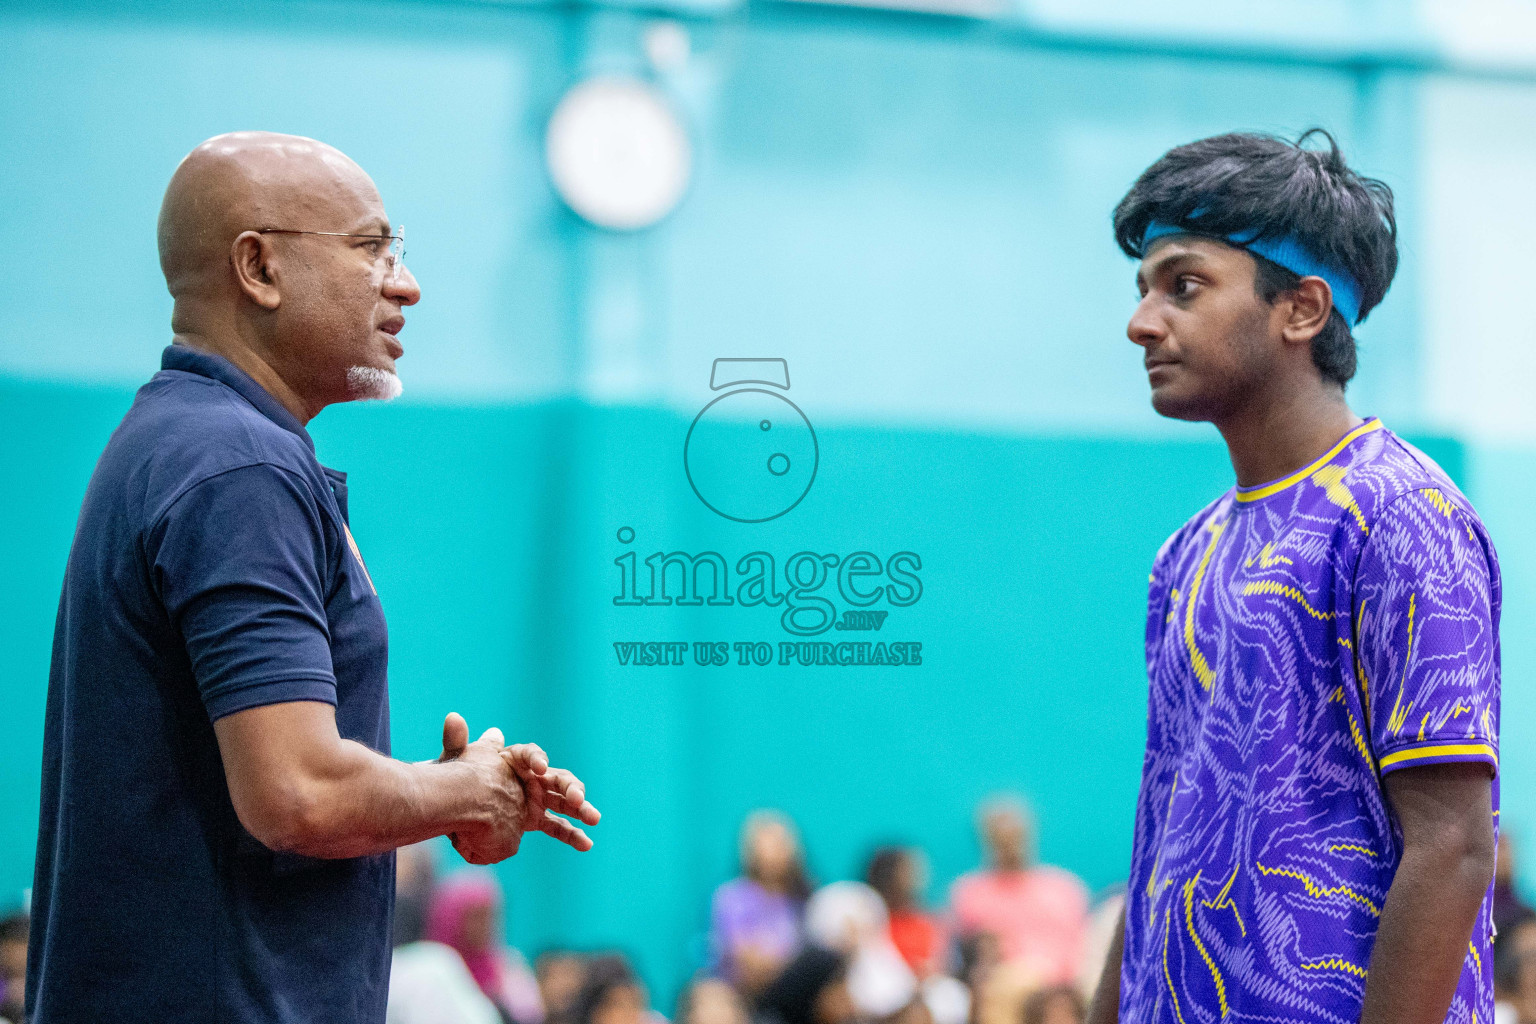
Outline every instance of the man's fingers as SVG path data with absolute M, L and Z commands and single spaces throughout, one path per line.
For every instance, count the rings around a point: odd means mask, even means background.
M 478 742 L 489 742 L 499 749 L 505 746 L 504 737 L 502 731 L 498 728 L 493 726 L 485 731 L 480 738 Z
M 460 755 L 468 742 L 468 732 L 467 723 L 463 717 L 456 712 L 451 712 L 445 717 L 443 729 L 443 752 L 439 760 L 443 761 L 452 760 Z
M 548 755 L 537 744 L 530 743 L 512 745 L 502 752 L 519 776 L 542 776 L 548 771 L 549 765 Z
M 585 801 L 584 784 L 570 771 L 562 769 L 553 769 L 545 775 L 543 780 L 546 788 L 559 804 L 555 810 L 578 818 L 587 825 L 597 825 L 602 815 L 593 805 Z
M 547 810 L 540 826 L 541 831 L 578 851 L 584 852 L 591 849 L 593 845 L 592 841 L 582 830 L 563 818 L 559 817 Z
M 597 825 L 601 818 L 600 812 L 585 800 L 584 784 L 569 770 L 547 768 L 547 759 L 536 744 L 522 744 L 504 749 L 503 755 L 530 792 L 530 797 L 535 803 L 547 806 L 558 813 L 572 815 L 588 825 Z M 532 787 L 536 783 L 541 784 L 536 796 Z

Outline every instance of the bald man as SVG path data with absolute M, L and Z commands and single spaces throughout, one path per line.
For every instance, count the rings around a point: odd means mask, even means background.
M 84 499 L 62 589 L 49 684 L 26 1002 L 33 1024 L 64 1022 L 383 1022 L 386 1010 L 395 848 L 447 833 L 466 860 L 488 864 L 515 854 L 525 831 L 542 830 L 581 851 L 591 840 L 562 814 L 597 823 L 580 782 L 530 744 L 507 747 L 494 727 L 471 743 L 462 717 L 448 715 L 440 759 L 412 765 L 389 758 L 386 624 L 375 588 L 348 525 L 346 475 L 320 465 L 304 424 L 333 402 L 396 396 L 403 310 L 421 297 L 371 179 L 342 153 L 308 138 L 241 132 L 206 141 L 178 166 L 165 195 L 158 228 L 161 263 L 174 303 L 173 342 L 103 452 Z

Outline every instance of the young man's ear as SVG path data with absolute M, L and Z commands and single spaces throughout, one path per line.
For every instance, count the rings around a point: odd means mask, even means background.
M 1310 343 L 1313 338 L 1323 330 L 1333 307 L 1331 288 L 1320 276 L 1301 277 L 1297 286 L 1286 294 L 1287 316 L 1281 332 L 1286 342 L 1295 344 Z

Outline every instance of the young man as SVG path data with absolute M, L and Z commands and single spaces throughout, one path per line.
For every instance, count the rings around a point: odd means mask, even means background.
M 1237 485 L 1196 515 L 1163 546 L 1152 569 L 1146 637 L 1150 713 L 1126 913 L 1089 1018 L 1096 1022 L 1314 1021 L 1419 1024 L 1493 1020 L 1491 894 L 1496 829 L 1500 582 L 1493 547 L 1469 502 L 1432 460 L 1344 402 L 1356 361 L 1351 328 L 1382 300 L 1397 267 L 1391 190 L 1350 170 L 1330 136 L 1318 150 L 1264 136 L 1234 133 L 1172 149 L 1142 175 L 1114 212 L 1116 240 L 1140 265 L 1136 279 L 1142 298 L 1128 326 L 1129 338 L 1143 348 L 1154 408 L 1164 416 L 1213 422 L 1228 445 Z

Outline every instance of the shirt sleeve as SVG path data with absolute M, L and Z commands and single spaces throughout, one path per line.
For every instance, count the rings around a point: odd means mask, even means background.
M 298 700 L 337 702 L 325 602 L 326 549 L 324 525 L 318 503 L 302 479 L 278 467 L 262 463 L 235 469 L 199 482 L 178 498 L 153 526 L 146 541 L 153 579 L 173 625 L 183 637 L 195 680 L 211 721 L 252 707 Z
M 1372 526 L 1355 575 L 1355 629 L 1362 686 L 1366 695 L 1372 745 L 1382 774 L 1417 765 L 1448 762 L 1482 762 L 1498 773 L 1497 727 L 1499 684 L 1491 560 L 1467 513 L 1434 489 L 1423 489 L 1399 497 Z

